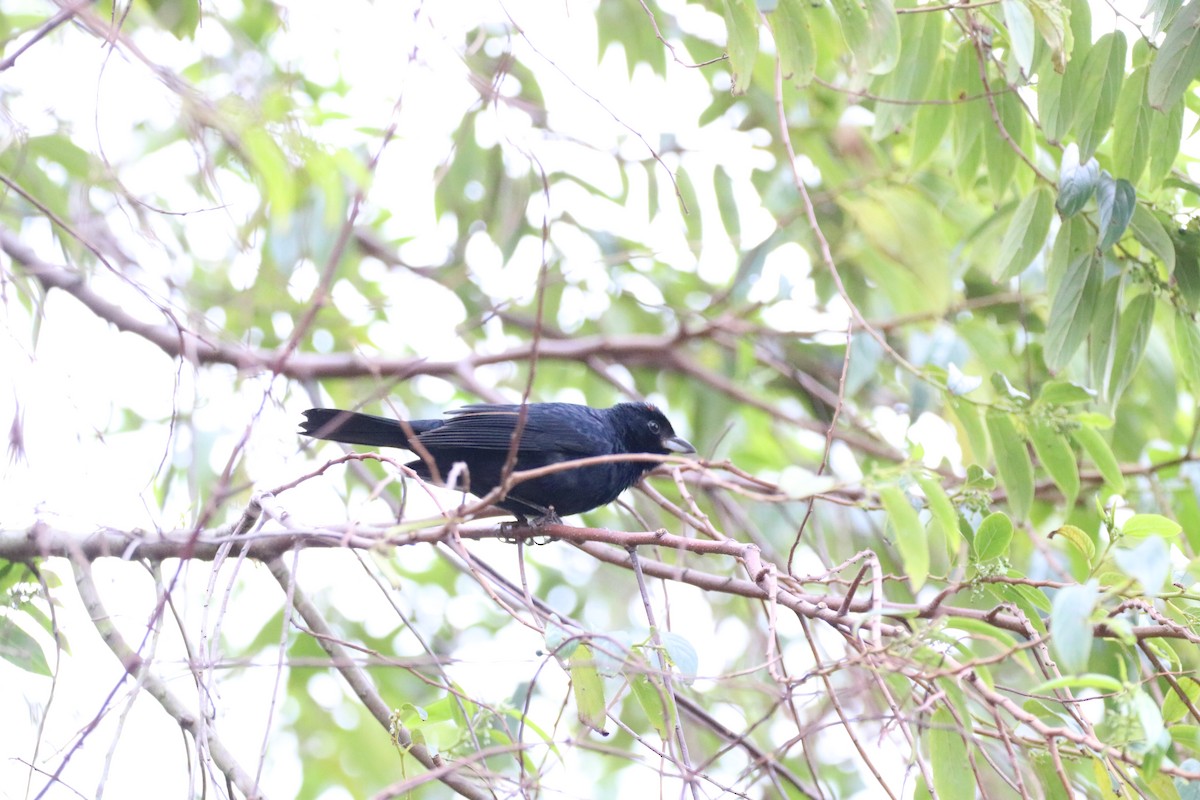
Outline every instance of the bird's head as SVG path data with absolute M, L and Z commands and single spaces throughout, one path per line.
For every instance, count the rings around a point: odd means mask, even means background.
M 657 407 L 649 403 L 621 403 L 608 410 L 616 428 L 621 433 L 624 452 L 632 453 L 683 454 L 696 453 L 695 448 L 686 440 L 676 434 L 670 422 Z

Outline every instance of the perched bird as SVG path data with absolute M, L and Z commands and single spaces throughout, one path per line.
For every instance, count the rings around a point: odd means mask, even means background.
M 436 465 L 440 478 L 445 479 L 457 461 L 466 465 L 468 485 L 460 486 L 481 497 L 499 485 L 521 409 L 519 405 L 479 404 L 452 411 L 443 419 L 414 420 L 407 422 L 343 410 L 318 408 L 304 412 L 303 433 L 316 438 L 353 444 L 395 447 L 419 453 L 423 447 Z M 527 405 L 514 471 L 526 470 L 586 457 L 613 454 L 643 454 L 695 453 L 695 447 L 676 434 L 663 413 L 650 403 L 621 403 L 605 410 L 567 403 L 532 403 Z M 547 519 L 583 512 L 610 503 L 658 464 L 646 461 L 624 461 L 563 470 L 515 485 L 498 505 L 524 520 L 528 517 Z M 420 458 L 406 464 L 424 479 L 431 478 L 430 466 Z

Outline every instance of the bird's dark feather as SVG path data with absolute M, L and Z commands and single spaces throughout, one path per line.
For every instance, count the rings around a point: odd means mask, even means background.
M 690 445 L 675 436 L 670 423 L 658 409 L 645 403 L 624 403 L 605 410 L 564 403 L 528 404 L 514 470 L 527 470 L 590 456 L 624 453 L 665 454 L 672 450 L 693 451 Z M 461 487 L 481 496 L 499 485 L 521 410 L 517 405 L 479 404 L 449 412 L 446 419 L 408 421 L 407 426 L 421 447 L 431 456 L 442 478 L 448 475 L 456 463 L 465 463 L 467 484 Z M 609 503 L 656 465 L 650 462 L 632 461 L 568 469 L 516 485 L 499 505 L 521 516 L 543 516 L 551 509 L 563 516 L 584 511 Z M 301 431 L 309 436 L 347 443 L 415 449 L 402 421 L 333 409 L 309 409 Z M 423 477 L 431 478 L 430 466 L 418 458 L 407 465 Z

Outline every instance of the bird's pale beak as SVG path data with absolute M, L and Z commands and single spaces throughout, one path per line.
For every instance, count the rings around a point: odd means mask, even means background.
M 697 452 L 693 445 L 683 438 L 678 436 L 662 439 L 662 446 L 668 451 L 683 454 L 693 454 Z

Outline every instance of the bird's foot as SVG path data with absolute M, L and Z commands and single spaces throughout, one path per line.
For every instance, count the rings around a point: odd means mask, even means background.
M 562 524 L 562 520 L 552 506 L 545 508 L 537 507 L 538 514 L 533 516 L 517 513 L 515 521 L 508 521 L 500 523 L 502 534 L 520 529 L 530 529 L 537 530 L 546 526 Z M 514 544 L 525 539 L 532 544 L 540 545 L 547 544 L 554 539 L 548 536 L 535 536 L 529 537 L 507 536 L 501 535 L 501 541 Z

